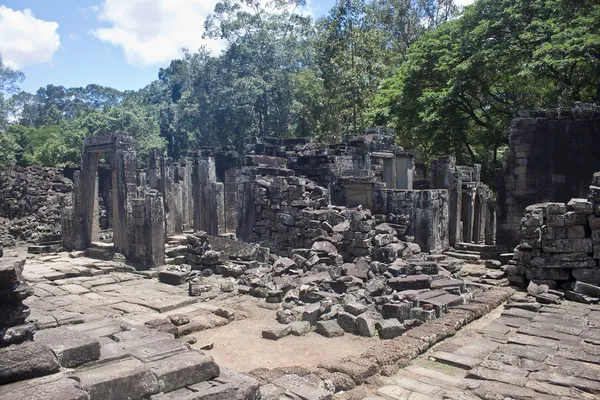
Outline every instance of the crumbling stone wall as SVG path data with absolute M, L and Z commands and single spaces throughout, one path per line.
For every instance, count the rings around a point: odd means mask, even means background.
M 61 208 L 60 204 L 63 199 L 69 201 L 72 188 L 72 182 L 64 177 L 60 169 L 34 166 L 26 167 L 12 166 L 0 171 L 0 245 L 4 244 L 6 246 L 14 245 L 15 240 L 20 240 L 38 243 L 44 241 L 59 240 L 61 232 Z
M 550 286 L 556 286 L 567 281 L 579 281 L 592 284 L 600 284 L 600 172 L 594 175 L 588 198 L 572 199 L 567 203 L 544 203 L 528 206 L 520 225 L 520 242 L 515 251 L 513 273 L 513 281 L 518 282 L 520 276 L 525 275 L 526 280 L 551 282 Z
M 328 203 L 328 191 L 307 178 L 288 175 L 291 171 L 283 169 L 274 169 L 270 172 L 283 174 L 284 176 L 256 174 L 257 169 L 246 167 L 240 181 L 239 196 L 243 201 L 238 212 L 240 219 L 238 235 L 239 239 L 260 244 L 283 256 L 305 256 L 296 253 L 296 249 L 310 249 L 340 257 L 339 262 L 349 262 L 358 257 L 369 257 L 380 262 L 391 262 L 409 253 L 421 251 L 418 244 L 406 242 L 412 237 L 406 237 L 407 226 L 412 222 L 410 215 L 392 213 L 389 209 L 386 213 L 373 214 L 371 210 L 361 206 L 355 207 L 333 206 Z M 424 201 L 421 205 L 428 208 Z M 407 211 L 398 209 L 398 213 Z M 438 197 L 436 205 L 440 205 Z M 314 259 L 314 264 L 320 260 Z
M 549 202 L 567 202 L 572 198 L 587 197 L 589 177 L 600 168 L 600 106 L 578 104 L 572 108 L 564 108 L 521 112 L 511 123 L 509 149 L 505 159 L 504 168 L 497 185 L 498 197 L 498 219 L 497 242 L 503 249 L 511 249 L 519 243 L 519 235 L 520 221 L 527 206 L 538 203 Z

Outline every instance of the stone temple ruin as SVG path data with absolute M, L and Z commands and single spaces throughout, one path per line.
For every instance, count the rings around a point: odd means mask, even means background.
M 393 130 L 377 127 L 333 145 L 314 142 L 309 139 L 253 138 L 240 153 L 234 147 L 204 147 L 186 151 L 178 161 L 151 151 L 146 169 L 137 169 L 134 141 L 120 132 L 85 139 L 81 166 L 58 171 L 42 170 L 47 178 L 25 185 L 34 169 L 11 168 L 0 177 L 0 217 L 7 227 L 0 234 L 4 246 L 29 239 L 30 259 L 7 247 L 0 268 L 0 399 L 332 399 L 335 393 L 342 398 L 371 398 L 361 387 L 376 387 L 385 376 L 401 387 L 383 386 L 372 399 L 410 398 L 410 391 L 443 399 L 500 398 L 551 398 L 553 392 L 566 398 L 589 398 L 600 393 L 599 379 L 577 369 L 559 370 L 551 361 L 555 356 L 590 364 L 599 353 L 597 327 L 592 321 L 581 328 L 581 343 L 571 340 L 572 355 L 548 340 L 561 340 L 572 328 L 551 333 L 540 329 L 536 315 L 555 315 L 566 300 L 589 304 L 600 302 L 600 176 L 600 149 L 595 145 L 600 128 L 600 111 L 592 105 L 523 113 L 512 123 L 510 147 L 498 184 L 494 189 L 481 182 L 481 166 L 460 166 L 452 156 L 438 158 L 425 168 L 414 163 L 414 154 L 396 145 Z M 481 359 L 436 346 L 428 354 L 438 362 L 468 370 L 465 385 L 433 393 L 431 377 L 417 383 L 415 369 L 403 372 L 413 359 L 469 323 L 507 302 L 503 325 L 482 331 L 485 340 L 505 345 L 503 355 Z M 541 353 L 558 352 L 545 368 L 518 360 L 540 342 L 546 347 Z M 301 357 L 307 343 L 319 343 L 301 368 L 286 364 L 285 358 Z M 564 162 L 561 148 L 568 144 L 573 151 L 569 156 L 579 167 Z M 588 308 L 580 315 L 593 321 L 600 309 Z M 586 378 L 579 383 L 544 372 Z M 524 388 L 523 397 L 516 396 L 513 384 Z M 568 394 L 550 388 L 572 386 Z M 527 288 L 527 293 L 516 293 L 509 286 Z M 266 351 L 282 356 L 262 360 Z

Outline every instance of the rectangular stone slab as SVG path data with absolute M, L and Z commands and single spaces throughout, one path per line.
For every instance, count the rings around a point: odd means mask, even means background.
M 218 366 L 211 357 L 207 356 L 200 352 L 196 351 L 189 351 L 182 354 L 175 355 L 164 359 L 148 363 L 147 366 L 155 375 L 158 380 L 160 391 L 167 392 L 215 378 L 219 376 L 220 370 Z
M 100 358 L 100 344 L 98 340 L 82 332 L 78 332 L 64 328 L 54 328 L 40 331 L 36 333 L 35 340 L 45 345 L 51 349 L 56 356 L 61 366 L 68 368 L 73 368 Z
M 90 400 L 108 400 L 139 399 L 159 392 L 159 386 L 155 376 L 141 361 L 131 358 L 100 365 L 99 366 L 80 370 L 73 374 L 73 378 L 80 382 L 81 388 L 90 394 Z

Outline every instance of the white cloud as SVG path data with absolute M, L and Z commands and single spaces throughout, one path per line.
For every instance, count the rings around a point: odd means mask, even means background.
M 472 4 L 475 1 L 473 0 L 455 0 L 455 4 L 459 5 L 460 6 L 464 6 Z
M 217 40 L 201 39 L 204 32 L 203 24 L 207 16 L 213 12 L 217 0 L 106 0 L 99 6 L 99 19 L 106 22 L 111 26 L 96 29 L 92 31 L 93 35 L 102 40 L 122 48 L 129 64 L 144 66 L 167 62 L 181 56 L 181 48 L 187 48 L 194 51 L 204 44 L 212 51 L 217 51 L 221 49 L 223 44 Z
M 10 67 L 15 68 L 21 68 L 26 65 L 51 62 L 53 56 L 60 46 L 60 38 L 57 30 L 59 26 L 56 22 L 45 21 L 40 19 L 35 18 L 30 9 L 26 9 L 22 11 L 16 11 L 5 6 L 0 5 L 0 53 L 2 54 L 3 62 Z
M 166 63 L 181 56 L 181 49 L 186 48 L 194 52 L 204 45 L 215 54 L 225 48 L 225 41 L 213 39 L 203 39 L 204 25 L 207 16 L 213 12 L 218 0 L 104 0 L 97 10 L 100 20 L 106 22 L 109 26 L 95 29 L 90 32 L 100 40 L 122 48 L 128 63 L 133 65 L 144 66 Z M 309 0 L 307 6 L 297 11 L 305 15 L 312 15 L 313 11 Z

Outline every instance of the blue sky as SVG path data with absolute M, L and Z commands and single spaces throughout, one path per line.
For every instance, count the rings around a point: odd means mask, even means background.
M 40 87 L 49 84 L 77 87 L 94 83 L 122 90 L 136 90 L 157 79 L 158 68 L 169 65 L 170 60 L 177 58 L 182 47 L 194 50 L 203 44 L 217 52 L 223 45 L 216 41 L 205 41 L 201 39 L 204 19 L 213 9 L 218 0 L 0 0 L 0 50 L 4 63 L 25 73 L 26 79 L 21 86 L 23 90 L 34 92 Z M 325 15 L 336 0 L 309 0 L 305 12 L 316 16 Z M 473 0 L 459 0 L 460 3 L 469 3 Z
M 176 57 L 181 46 L 192 48 L 199 39 L 190 39 L 189 36 L 201 36 L 203 16 L 214 8 L 215 0 L 197 0 L 200 4 L 191 16 L 189 10 L 181 10 L 183 15 L 177 15 L 177 10 L 171 10 L 170 20 L 160 21 L 161 16 L 146 11 L 148 3 L 183 3 L 185 8 L 195 1 L 185 0 L 0 0 L 0 51 L 3 55 L 4 63 L 20 69 L 27 76 L 20 88 L 29 92 L 35 92 L 39 87 L 51 84 L 76 87 L 94 83 L 119 89 L 139 89 L 157 78 L 158 68 L 169 65 L 169 60 Z M 312 14 L 324 15 L 335 0 L 318 0 L 318 4 L 310 4 Z M 150 46 L 140 49 L 140 42 L 151 41 L 153 34 L 162 35 Z M 187 16 L 188 27 L 179 27 L 177 22 Z M 119 35 L 125 37 L 137 35 L 137 40 L 120 39 Z M 25 15 L 25 9 L 30 9 L 30 14 Z M 159 51 L 163 46 L 171 49 Z M 127 26 L 127 21 L 132 21 L 131 26 Z M 153 32 L 154 27 L 158 27 L 157 32 Z M 105 28 L 104 32 L 95 30 Z M 150 53 L 159 55 L 154 57 Z M 19 39 L 22 43 L 16 44 Z

